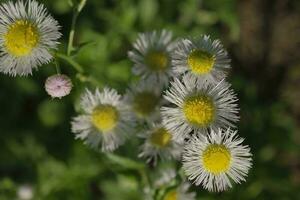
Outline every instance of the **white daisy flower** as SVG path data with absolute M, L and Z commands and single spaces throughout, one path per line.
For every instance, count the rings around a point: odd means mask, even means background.
M 158 158 L 158 157 L 163 160 L 179 159 L 181 155 L 182 148 L 181 147 L 182 145 L 178 142 L 172 140 L 172 134 L 161 125 L 152 125 L 149 130 L 145 132 L 144 139 L 145 137 L 145 142 L 141 147 L 141 152 L 138 157 L 147 158 L 147 162 L 153 162 L 155 166 L 156 165 Z
M 160 118 L 160 107 L 163 103 L 163 101 L 161 97 L 162 95 L 162 89 L 160 86 L 154 85 L 155 81 L 154 83 L 152 79 L 148 79 L 146 80 L 142 80 L 137 83 L 131 85 L 129 89 L 127 90 L 125 95 L 124 98 L 127 104 L 130 106 L 131 110 L 134 114 L 137 119 L 138 120 L 150 122 L 150 123 Z
M 195 200 L 196 194 L 195 192 L 188 192 L 189 188 L 190 188 L 190 184 L 186 182 L 183 182 L 178 186 L 170 190 L 163 196 L 162 200 Z
M 83 96 L 81 102 L 81 107 L 85 113 L 78 116 L 73 119 L 72 123 L 72 132 L 76 134 L 76 139 L 79 138 L 85 141 L 84 143 L 96 150 L 100 149 L 104 152 L 107 151 L 113 151 L 118 147 L 123 144 L 128 135 L 133 133 L 133 127 L 135 124 L 133 118 L 127 108 L 127 107 L 121 99 L 121 96 L 114 89 L 104 88 L 102 92 L 97 89 L 94 94 L 87 90 Z
M 160 31 L 156 31 L 144 33 L 139 33 L 138 38 L 133 45 L 134 49 L 128 52 L 129 58 L 134 62 L 133 73 L 140 76 L 144 79 L 151 78 L 151 79 L 156 78 L 161 85 L 167 85 L 169 81 L 169 77 L 173 75 L 171 67 L 171 53 L 175 47 L 172 41 L 172 32 L 164 30 Z
M 198 133 L 206 134 L 210 128 L 217 130 L 217 128 L 235 127 L 234 123 L 238 121 L 238 107 L 236 103 L 238 99 L 234 93 L 229 84 L 223 81 L 220 82 L 216 85 L 208 84 L 197 84 L 197 79 L 186 75 L 182 78 L 182 82 L 177 78 L 171 83 L 171 87 L 165 94 L 165 99 L 174 105 L 167 107 L 162 107 L 161 112 L 164 126 L 172 133 L 174 133 L 174 140 L 185 138 L 194 130 Z
M 186 73 L 198 78 L 199 81 L 206 82 L 214 83 L 218 82 L 223 79 L 226 75 L 226 71 L 230 68 L 230 59 L 229 59 L 226 51 L 223 47 L 219 40 L 212 41 L 209 36 L 204 35 L 197 39 L 190 40 L 188 39 L 183 39 L 178 42 L 178 46 L 172 55 L 172 61 L 174 73 L 178 75 L 186 74 Z
M 232 187 L 232 181 L 236 183 L 240 183 L 245 180 L 249 170 L 252 166 L 250 148 L 241 144 L 245 140 L 237 136 L 237 131 L 232 131 L 228 128 L 224 133 L 220 128 L 217 132 L 211 131 L 211 133 L 206 136 L 202 135 L 195 135 L 191 138 L 189 143 L 185 147 L 183 154 L 183 167 L 189 179 L 193 181 L 196 185 L 201 185 L 206 189 L 210 191 L 216 191 L 220 192 Z
M 61 36 L 59 31 L 60 27 L 57 21 L 49 15 L 45 7 L 34 0 L 28 0 L 24 2 L 23 0 L 18 0 L 17 2 L 9 1 L 0 5 L 0 72 L 14 76 L 19 75 L 23 76 L 24 75 L 32 74 L 32 70 L 45 63 L 49 63 L 52 58 L 50 51 L 51 49 L 55 49 L 58 43 L 57 41 Z

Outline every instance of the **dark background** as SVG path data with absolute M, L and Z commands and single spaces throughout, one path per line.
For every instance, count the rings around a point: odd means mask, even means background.
M 239 135 L 246 138 L 245 143 L 251 145 L 254 161 L 247 182 L 221 194 L 211 194 L 199 187 L 192 188 L 198 193 L 198 199 L 204 200 L 215 199 L 300 199 L 300 88 L 300 63 L 299 59 L 300 45 L 300 0 L 176 0 L 119 0 L 88 0 L 87 5 L 79 17 L 76 29 L 75 45 L 91 42 L 80 50 L 74 59 L 84 67 L 85 77 L 76 75 L 76 70 L 61 60 L 62 71 L 72 77 L 75 86 L 71 95 L 61 100 L 52 99 L 44 92 L 44 82 L 47 76 L 55 73 L 54 63 L 42 67 L 30 77 L 10 77 L 0 73 L 0 200 L 16 199 L 16 193 L 24 186 L 31 188 L 34 194 L 34 199 L 86 199 L 133 200 L 144 199 L 141 192 L 140 179 L 136 172 L 111 163 L 104 156 L 89 149 L 79 141 L 75 141 L 70 129 L 70 118 L 75 115 L 79 95 L 85 86 L 92 88 L 108 85 L 124 92 L 126 86 L 132 78 L 130 71 L 132 63 L 127 59 L 127 51 L 131 49 L 131 44 L 136 38 L 138 32 L 165 29 L 172 30 L 176 37 L 205 34 L 221 39 L 232 59 L 232 68 L 229 79 L 238 95 L 241 109 L 241 120 L 239 124 Z M 64 52 L 72 17 L 72 10 L 67 0 L 41 0 L 62 26 L 63 36 L 59 50 Z M 134 160 L 136 147 L 125 145 L 126 150 Z

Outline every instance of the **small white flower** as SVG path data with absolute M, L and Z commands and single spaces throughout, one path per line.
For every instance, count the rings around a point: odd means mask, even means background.
M 9 1 L 0 5 L 0 72 L 14 76 L 19 75 L 23 76 L 24 75 L 32 74 L 32 70 L 45 63 L 49 63 L 52 58 L 50 51 L 51 49 L 55 49 L 58 43 L 57 41 L 61 36 L 59 30 L 60 28 L 57 21 L 49 15 L 45 7 L 34 0 L 28 0 L 24 2 L 23 0 L 18 0 L 17 2 Z
M 153 162 L 155 166 L 156 165 L 158 158 L 158 157 L 163 160 L 179 159 L 181 155 L 182 148 L 180 143 L 177 142 L 172 140 L 172 134 L 161 125 L 152 125 L 149 130 L 145 132 L 144 139 L 145 137 L 145 142 L 141 147 L 141 152 L 139 155 L 139 157 L 147 158 L 147 162 Z
M 85 141 L 84 143 L 96 150 L 101 149 L 103 152 L 108 151 L 112 151 L 114 150 L 124 143 L 125 139 L 131 134 L 133 133 L 133 127 L 135 124 L 133 118 L 127 108 L 126 104 L 121 100 L 121 96 L 113 89 L 104 88 L 102 92 L 97 89 L 94 94 L 87 90 L 83 96 L 81 102 L 81 107 L 85 113 L 78 116 L 73 119 L 72 124 L 72 132 L 76 134 L 76 139 L 79 138 Z
M 158 188 L 169 185 L 175 180 L 177 173 L 174 168 L 160 168 L 160 170 L 158 174 L 156 175 L 158 176 L 154 182 L 154 187 Z
M 172 32 L 164 30 L 160 31 L 156 31 L 144 33 L 139 33 L 138 38 L 133 45 L 134 50 L 128 52 L 129 58 L 134 62 L 133 73 L 140 76 L 144 79 L 151 78 L 151 79 L 155 78 L 157 80 L 156 84 L 167 85 L 169 81 L 169 77 L 173 75 L 171 68 L 171 53 L 175 47 L 172 41 Z
M 236 102 L 238 100 L 232 89 L 230 89 L 230 84 L 223 81 L 218 83 L 217 85 L 209 84 L 201 84 L 197 83 L 197 78 L 186 75 L 182 78 L 182 82 L 177 78 L 171 83 L 171 87 L 165 94 L 165 99 L 174 105 L 167 107 L 162 107 L 161 110 L 164 126 L 172 133 L 174 133 L 174 139 L 177 140 L 186 138 L 193 130 L 199 133 L 206 134 L 211 127 L 214 131 L 218 128 L 235 127 L 234 123 L 239 120 L 238 113 L 238 108 Z
M 159 169 L 158 173 L 155 173 L 154 179 L 154 183 L 152 188 L 157 189 L 159 190 L 155 199 L 166 200 L 195 200 L 196 195 L 197 194 L 193 192 L 189 192 L 190 184 L 185 180 L 178 182 L 179 179 L 176 178 L 178 173 L 174 168 L 170 168 L 170 166 L 166 167 L 160 168 Z M 148 198 L 150 200 L 154 200 L 154 195 L 152 195 L 151 197 L 149 193 Z
M 212 41 L 209 36 L 204 35 L 199 38 L 190 40 L 191 39 L 183 39 L 178 42 L 178 46 L 172 55 L 172 61 L 174 73 L 181 75 L 186 73 L 195 77 L 197 77 L 200 82 L 204 82 L 217 83 L 226 76 L 226 72 L 230 67 L 230 60 L 227 54 L 219 40 Z
M 31 185 L 22 185 L 18 188 L 17 193 L 17 195 L 19 200 L 28 200 L 33 199 L 34 194 L 33 189 Z
M 48 77 L 45 83 L 45 89 L 46 91 L 51 97 L 56 98 L 56 97 L 59 98 L 63 97 L 69 94 L 70 94 L 71 91 L 73 86 L 72 83 L 71 79 L 67 76 L 62 74 L 58 74 Z
M 152 79 L 148 79 L 146 80 L 142 80 L 137 83 L 132 84 L 128 90 L 126 91 L 126 95 L 124 96 L 125 102 L 129 105 L 131 110 L 134 114 L 137 120 L 144 121 L 146 121 L 150 123 L 159 119 L 160 119 L 160 107 L 163 103 L 162 94 L 162 88 L 159 86 L 155 85 L 155 81 L 154 83 Z
M 183 154 L 183 167 L 189 179 L 193 181 L 196 185 L 201 185 L 206 189 L 210 191 L 218 191 L 218 192 L 226 190 L 232 186 L 232 181 L 236 183 L 240 183 L 245 180 L 249 170 L 252 166 L 250 148 L 241 144 L 245 140 L 237 136 L 237 131 L 232 131 L 228 129 L 224 132 L 220 129 L 216 132 L 212 131 L 206 136 L 200 134 L 192 136 L 186 145 Z
M 184 182 L 177 186 L 177 187 L 170 190 L 163 196 L 162 200 L 195 200 L 196 194 L 195 192 L 188 192 L 189 188 L 190 188 L 190 184 L 186 182 Z

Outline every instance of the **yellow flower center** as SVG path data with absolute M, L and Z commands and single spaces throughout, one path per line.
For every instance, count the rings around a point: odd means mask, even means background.
M 177 200 L 178 196 L 177 191 L 175 190 L 171 190 L 173 191 L 169 191 L 165 196 L 163 199 L 164 200 Z
M 149 70 L 156 71 L 163 71 L 167 69 L 169 62 L 168 57 L 165 52 L 159 51 L 150 51 L 145 57 L 145 61 L 146 65 L 151 69 Z
M 214 174 L 218 174 L 227 171 L 230 165 L 231 157 L 230 151 L 223 145 L 215 144 L 211 144 L 205 149 L 202 156 L 203 164 L 204 168 L 208 171 Z
M 183 109 L 184 114 L 188 122 L 194 125 L 202 127 L 205 127 L 212 123 L 215 117 L 215 107 L 211 97 L 204 95 L 197 95 L 195 96 L 189 97 L 185 100 L 184 104 Z
M 210 72 L 214 64 L 215 60 L 215 56 L 205 51 L 198 49 L 195 50 L 192 50 L 189 56 L 188 57 L 188 65 L 193 73 L 198 74 L 205 74 Z
M 112 130 L 117 124 L 119 118 L 119 114 L 116 108 L 110 105 L 101 105 L 96 108 L 95 109 L 92 114 L 92 122 L 94 126 L 100 130 L 100 131 L 105 132 Z
M 4 40 L 5 40 L 4 44 L 9 53 L 17 57 L 29 55 L 32 51 L 37 45 L 39 41 L 39 34 L 37 28 L 34 24 L 29 21 L 25 20 L 18 20 L 8 27 L 8 31 L 7 32 L 4 36 Z
M 133 101 L 133 108 L 136 113 L 139 117 L 144 117 L 148 116 L 154 111 L 156 106 L 157 106 L 159 100 L 157 96 L 151 92 L 145 91 L 136 94 Z
M 164 147 L 170 143 L 171 139 L 171 134 L 164 128 L 160 128 L 156 130 L 152 133 L 152 134 L 150 138 L 151 143 L 156 146 L 160 148 Z

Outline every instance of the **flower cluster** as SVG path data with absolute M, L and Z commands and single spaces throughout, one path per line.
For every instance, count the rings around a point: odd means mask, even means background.
M 240 183 L 244 181 L 252 164 L 250 149 L 237 134 L 236 127 L 239 117 L 238 99 L 231 86 L 225 79 L 230 67 L 230 60 L 226 51 L 219 40 L 213 40 L 206 35 L 195 38 L 181 38 L 174 40 L 171 31 L 162 30 L 139 34 L 137 39 L 133 44 L 133 49 L 128 52 L 128 57 L 133 63 L 132 71 L 140 80 L 131 84 L 123 96 L 114 89 L 106 87 L 92 91 L 87 88 L 81 98 L 80 106 L 82 113 L 72 119 L 71 126 L 76 138 L 83 140 L 85 144 L 98 151 L 105 152 L 112 152 L 125 143 L 128 139 L 137 136 L 140 142 L 138 157 L 145 160 L 150 166 L 155 167 L 160 160 L 181 161 L 185 175 L 178 184 L 172 185 L 161 195 L 160 199 L 167 200 L 195 200 L 195 194 L 188 192 L 189 186 L 187 180 L 208 190 L 220 192 L 232 187 L 232 183 Z M 26 76 L 43 64 L 50 63 L 54 56 L 60 35 L 58 22 L 50 16 L 44 6 L 33 0 L 15 2 L 10 1 L 0 4 L 0 72 L 14 76 Z M 45 83 L 45 90 L 52 98 L 60 98 L 70 94 L 73 85 L 69 77 L 60 73 L 59 65 L 56 61 L 57 74 L 48 77 Z M 171 169 L 171 173 L 163 174 L 155 185 L 167 185 L 177 178 L 177 172 Z M 72 47 L 72 38 L 71 36 L 67 55 L 63 55 L 68 61 Z M 80 12 L 86 1 L 82 1 L 76 11 Z
M 196 38 L 186 38 L 173 40 L 171 31 L 162 30 L 139 34 L 133 45 L 133 49 L 127 53 L 134 64 L 132 72 L 140 78 L 137 82 L 132 83 L 123 98 L 116 90 L 106 88 L 92 92 L 87 89 L 80 102 L 84 113 L 74 118 L 72 122 L 72 130 L 78 138 L 82 139 L 88 145 L 95 149 L 105 152 L 114 150 L 124 143 L 126 139 L 137 136 L 143 141 L 140 147 L 139 157 L 144 159 L 150 164 L 154 166 L 161 160 L 181 160 L 186 177 L 196 185 L 201 185 L 209 191 L 223 191 L 231 187 L 233 182 L 238 183 L 244 181 L 252 164 L 250 149 L 247 145 L 242 145 L 243 139 L 237 136 L 236 123 L 239 119 L 239 109 L 237 103 L 238 99 L 231 87 L 225 80 L 230 64 L 230 59 L 219 40 L 213 40 L 207 35 Z M 176 198 L 178 191 L 186 191 L 184 186 L 169 192 L 164 199 L 193 199 L 193 196 Z

